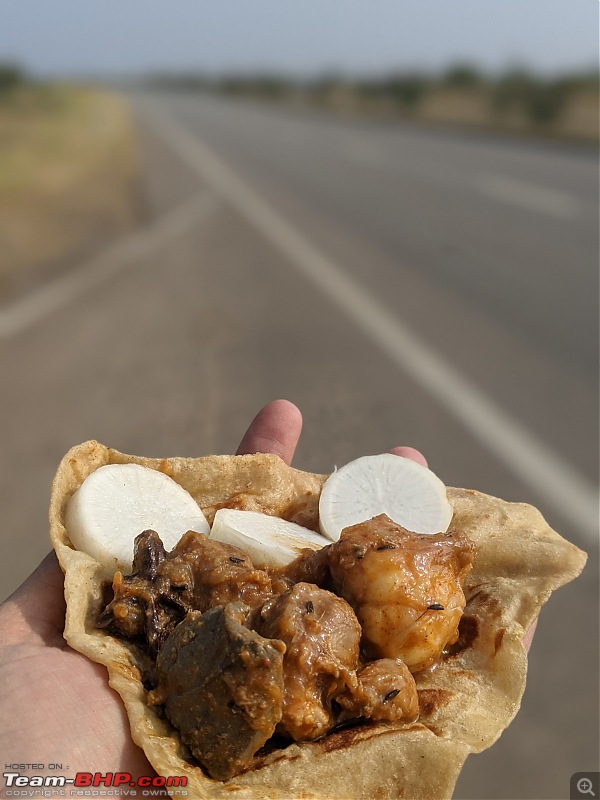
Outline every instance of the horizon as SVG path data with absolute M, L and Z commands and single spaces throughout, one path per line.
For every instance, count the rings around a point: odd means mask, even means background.
M 567 3 L 562 0 L 506 0 L 501 4 L 482 6 L 480 0 L 457 0 L 451 4 L 433 0 L 424 0 L 417 6 L 392 0 L 376 0 L 372 4 L 326 0 L 317 7 L 313 3 L 283 7 L 274 0 L 256 0 L 250 7 L 224 0 L 178 0 L 176 7 L 162 0 L 149 6 L 144 0 L 130 0 L 125 6 L 117 0 L 106 0 L 101 4 L 75 6 L 71 0 L 55 0 L 50 8 L 41 0 L 22 0 L 6 10 L 0 34 L 0 61 L 14 63 L 35 77 L 139 77 L 149 73 L 255 74 L 281 74 L 301 80 L 334 73 L 350 78 L 404 72 L 438 73 L 457 63 L 470 63 L 483 74 L 495 75 L 517 66 L 543 76 L 598 70 L 598 4 Z

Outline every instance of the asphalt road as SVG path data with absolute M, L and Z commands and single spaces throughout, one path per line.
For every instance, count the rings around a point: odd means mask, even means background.
M 598 370 L 597 192 L 595 162 L 591 154 L 563 147 L 429 131 L 412 126 L 347 120 L 198 96 L 137 93 L 130 96 L 139 121 L 143 188 L 149 214 L 146 226 L 90 260 L 4 304 L 0 312 L 0 354 L 3 383 L 0 428 L 0 500 L 3 510 L 2 595 L 9 594 L 46 551 L 47 487 L 59 458 L 74 443 L 93 437 L 127 452 L 163 456 L 232 451 L 254 411 L 273 397 L 287 396 L 304 410 L 305 429 L 295 465 L 322 473 L 359 455 L 407 443 L 421 448 L 443 481 L 538 505 L 554 527 L 591 554 L 581 579 L 555 594 L 540 619 L 523 707 L 515 722 L 490 751 L 469 759 L 457 786 L 456 798 L 566 798 L 572 772 L 598 769 L 598 552 L 597 540 Z

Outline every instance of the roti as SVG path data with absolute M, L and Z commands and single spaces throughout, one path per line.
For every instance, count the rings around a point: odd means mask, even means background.
M 196 763 L 172 726 L 147 704 L 147 692 L 140 677 L 146 655 L 134 645 L 111 636 L 95 626 L 103 601 L 103 585 L 113 577 L 94 558 L 73 548 L 63 523 L 69 498 L 93 471 L 107 464 L 136 463 L 165 473 L 189 491 L 211 522 L 218 508 L 227 507 L 261 511 L 316 528 L 320 492 L 327 476 L 298 471 L 274 455 L 212 456 L 197 458 L 150 459 L 123 454 L 92 440 L 72 448 L 62 460 L 53 482 L 50 506 L 50 536 L 65 576 L 66 618 L 64 636 L 70 647 L 107 668 L 109 685 L 121 695 L 129 719 L 132 737 L 160 776 L 186 776 L 188 797 L 199 798 L 342 800 L 409 798 L 449 798 L 466 757 L 492 745 L 517 713 L 525 686 L 527 658 L 522 639 L 552 591 L 580 575 L 587 555 L 550 528 L 538 510 L 526 504 L 508 502 L 473 490 L 448 488 L 448 498 L 454 509 L 452 527 L 465 533 L 476 545 L 476 557 L 464 587 L 467 602 L 456 643 L 435 668 L 415 673 L 420 711 L 418 722 L 399 726 L 369 723 L 341 729 L 313 742 L 295 743 L 257 758 L 251 769 L 225 782 L 210 779 Z

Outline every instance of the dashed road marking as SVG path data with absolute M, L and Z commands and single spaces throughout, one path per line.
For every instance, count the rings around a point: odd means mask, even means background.
M 579 202 L 574 196 L 566 192 L 552 188 L 546 187 L 496 174 L 491 173 L 479 175 L 476 185 L 480 193 L 511 206 L 541 213 L 559 218 L 570 219 L 575 217 L 579 212 Z

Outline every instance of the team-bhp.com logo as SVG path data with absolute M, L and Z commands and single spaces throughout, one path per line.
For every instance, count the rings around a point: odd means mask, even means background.
M 74 778 L 61 775 L 24 775 L 17 771 L 2 773 L 5 780 L 5 793 L 7 797 L 37 797 L 66 796 L 65 789 L 70 789 L 69 796 L 138 796 L 138 789 L 140 789 L 139 795 L 144 797 L 160 795 L 165 788 L 170 795 L 186 795 L 187 776 L 141 776 L 135 779 L 128 772 L 103 773 L 77 772 Z

